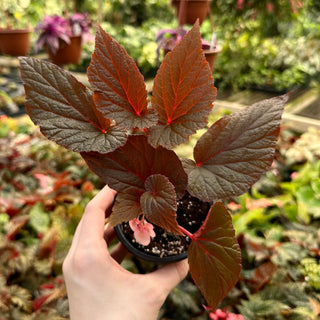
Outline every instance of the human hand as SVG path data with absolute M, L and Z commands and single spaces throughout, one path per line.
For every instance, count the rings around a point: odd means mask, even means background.
M 68 295 L 70 311 L 70 319 L 75 320 L 100 320 L 104 319 L 113 320 L 125 319 L 130 320 L 151 320 L 156 319 L 161 306 L 169 293 L 188 273 L 188 264 L 186 260 L 166 265 L 149 274 L 134 274 L 126 270 L 119 264 L 125 256 L 126 251 L 120 242 L 110 254 L 105 238 L 110 238 L 113 229 L 105 229 L 105 215 L 110 213 L 116 192 L 106 185 L 88 204 L 75 233 L 71 247 L 63 265 L 63 269 Z

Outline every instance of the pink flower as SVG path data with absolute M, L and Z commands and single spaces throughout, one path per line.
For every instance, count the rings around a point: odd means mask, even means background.
M 153 225 L 145 221 L 144 219 L 140 220 L 137 218 L 135 218 L 129 222 L 130 227 L 134 233 L 134 237 L 136 241 L 140 244 L 146 246 L 150 244 L 151 238 L 155 237 L 156 235 L 153 229 Z
M 211 312 L 209 315 L 210 319 L 217 320 L 223 320 L 227 319 L 227 313 L 220 309 L 218 309 L 214 312 Z
M 243 316 L 238 314 L 231 313 L 226 310 L 217 309 L 215 312 L 210 312 L 209 317 L 213 320 L 244 320 Z

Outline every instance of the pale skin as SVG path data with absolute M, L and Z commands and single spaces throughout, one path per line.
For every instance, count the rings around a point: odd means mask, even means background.
M 62 267 L 68 294 L 71 320 L 117 320 L 121 319 L 132 320 L 151 320 L 156 319 L 159 311 L 167 296 L 174 287 L 185 278 L 188 272 L 188 264 L 186 260 L 166 265 L 149 274 L 134 274 L 126 270 L 119 264 L 126 255 L 126 251 L 120 243 L 109 253 L 107 242 L 113 237 L 114 229 L 105 227 L 105 216 L 110 214 L 111 209 L 116 192 L 106 185 L 89 203 L 75 233 L 71 247 Z

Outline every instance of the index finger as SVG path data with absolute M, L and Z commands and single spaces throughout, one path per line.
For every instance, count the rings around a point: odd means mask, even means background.
M 80 238 L 86 240 L 91 240 L 103 239 L 104 235 L 104 229 L 106 213 L 110 215 L 116 191 L 112 189 L 106 185 L 87 205 L 82 218 L 76 232 L 75 237 Z

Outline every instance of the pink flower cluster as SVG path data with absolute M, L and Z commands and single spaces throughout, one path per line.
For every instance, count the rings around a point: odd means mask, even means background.
M 243 316 L 239 314 L 237 314 L 231 313 L 226 310 L 217 309 L 215 312 L 210 312 L 209 315 L 210 319 L 215 320 L 244 320 Z
M 134 237 L 137 242 L 142 245 L 146 246 L 150 244 L 151 238 L 155 237 L 156 235 L 153 229 L 153 225 L 150 223 L 148 223 L 143 217 L 140 221 L 138 218 L 135 218 L 129 222 L 130 227 L 134 233 Z

